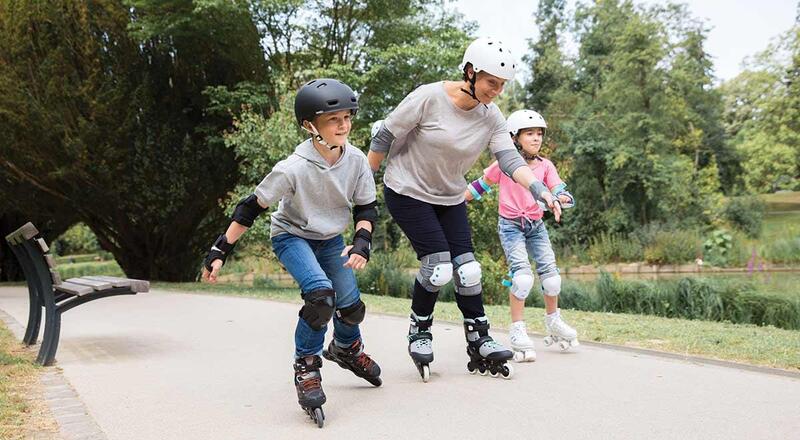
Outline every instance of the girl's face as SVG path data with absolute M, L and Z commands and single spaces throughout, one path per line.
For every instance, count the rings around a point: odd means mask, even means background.
M 506 80 L 482 71 L 478 73 L 475 85 L 475 94 L 480 102 L 486 105 L 490 104 L 495 98 L 503 92 L 504 87 Z
M 533 156 L 538 154 L 541 148 L 543 139 L 543 129 L 537 127 L 535 128 L 528 128 L 520 130 L 516 140 L 522 147 L 524 151 Z
M 324 140 L 330 145 L 336 145 L 340 146 L 345 145 L 348 136 L 352 126 L 352 115 L 350 110 L 342 110 L 338 111 L 325 113 L 314 118 L 314 125 Z M 304 124 L 309 131 L 312 131 L 309 123 L 304 121 Z

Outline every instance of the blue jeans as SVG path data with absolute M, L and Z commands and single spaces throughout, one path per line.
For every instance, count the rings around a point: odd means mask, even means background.
M 312 291 L 322 289 L 333 289 L 336 293 L 336 310 L 345 308 L 359 301 L 360 295 L 353 270 L 342 266 L 348 259 L 341 256 L 344 246 L 342 235 L 326 240 L 309 240 L 285 232 L 272 238 L 272 247 L 282 264 L 298 283 L 301 289 L 301 296 Z M 318 355 L 322 353 L 327 325 L 319 330 L 312 329 L 306 321 L 299 317 L 295 333 L 295 357 L 301 357 L 311 355 Z M 334 338 L 339 344 L 350 345 L 361 337 L 358 325 L 347 325 L 334 315 Z
M 523 272 L 533 274 L 529 258 L 532 257 L 536 264 L 536 270 L 541 280 L 558 275 L 559 271 L 556 265 L 556 260 L 545 224 L 541 219 L 533 221 L 523 218 L 511 220 L 500 216 L 498 223 L 498 231 L 501 244 L 504 250 L 509 267 L 512 273 Z

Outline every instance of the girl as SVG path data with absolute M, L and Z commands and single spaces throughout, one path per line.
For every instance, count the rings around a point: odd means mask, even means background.
M 529 257 L 534 259 L 541 282 L 546 311 L 545 326 L 547 332 L 546 345 L 558 342 L 563 351 L 578 344 L 575 330 L 562 320 L 558 306 L 558 297 L 561 287 L 561 281 L 554 254 L 543 219 L 543 209 L 528 192 L 521 191 L 517 185 L 501 173 L 499 164 L 495 162 L 484 171 L 484 176 L 470 184 L 464 196 L 469 200 L 481 198 L 481 194 L 488 189 L 490 184 L 500 183 L 498 232 L 512 276 L 509 295 L 512 323 L 510 330 L 510 339 L 515 361 L 534 361 L 536 356 L 533 343 L 528 336 L 523 318 L 524 302 L 534 284 L 534 279 Z M 565 208 L 574 207 L 574 199 L 566 189 L 566 184 L 561 180 L 553 163 L 539 154 L 546 128 L 546 122 L 539 113 L 529 110 L 520 110 L 510 115 L 507 122 L 509 132 L 514 143 L 537 178 L 542 180 L 557 198 L 557 203 Z

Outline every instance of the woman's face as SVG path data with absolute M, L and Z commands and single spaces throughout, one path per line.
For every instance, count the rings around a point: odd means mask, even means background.
M 504 87 L 506 80 L 482 71 L 478 73 L 475 85 L 475 94 L 478 100 L 485 105 L 492 103 L 495 98 L 503 92 Z
M 352 126 L 352 115 L 350 110 L 342 110 L 338 111 L 325 113 L 316 117 L 314 121 L 314 125 L 317 129 L 319 133 L 326 142 L 331 145 L 345 145 L 348 136 Z M 310 125 L 305 128 L 311 130 Z M 308 121 L 304 123 L 308 125 Z
M 533 156 L 538 154 L 541 148 L 543 139 L 543 129 L 537 127 L 535 128 L 528 128 L 520 130 L 516 140 L 522 147 L 524 151 Z

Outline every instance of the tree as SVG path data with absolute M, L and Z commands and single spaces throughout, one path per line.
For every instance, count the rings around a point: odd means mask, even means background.
M 57 200 L 58 206 L 92 228 L 103 248 L 111 252 L 129 277 L 175 281 L 194 279 L 208 241 L 227 223 L 217 206 L 238 181 L 237 158 L 222 142 L 221 131 L 231 124 L 231 115 L 209 110 L 210 97 L 202 92 L 213 85 L 230 88 L 247 81 L 255 82 L 266 74 L 258 34 L 245 3 L 219 0 L 194 3 L 188 0 L 115 2 L 98 0 L 91 2 L 36 2 L 36 8 L 24 1 L 8 5 L 0 16 L 0 86 L 6 92 L 0 99 L 0 126 L 7 135 L 2 143 L 2 168 L 14 181 L 27 185 L 35 195 Z
M 549 106 L 553 99 L 553 94 L 570 83 L 572 76 L 561 48 L 560 35 L 566 29 L 565 0 L 540 0 L 535 17 L 535 23 L 540 27 L 539 37 L 536 42 L 529 42 L 530 53 L 525 56 L 525 61 L 530 65 L 531 79 L 526 86 L 527 95 L 525 103 L 527 108 L 535 110 L 541 113 L 547 113 Z

